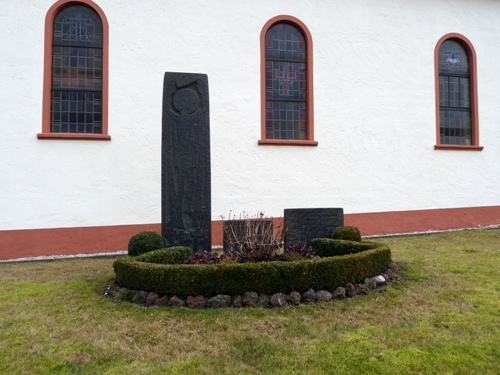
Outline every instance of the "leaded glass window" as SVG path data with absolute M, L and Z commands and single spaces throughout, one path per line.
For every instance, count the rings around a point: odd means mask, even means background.
M 289 23 L 277 23 L 267 30 L 265 38 L 265 63 L 266 111 L 266 139 L 307 140 L 307 75 L 306 42 L 303 34 L 298 28 Z
M 54 21 L 52 48 L 51 120 L 51 133 L 85 133 L 102 134 L 102 99 L 103 77 L 103 28 L 101 20 L 95 11 L 85 5 L 70 5 L 59 11 Z
M 471 114 L 470 61 L 469 55 L 463 44 L 456 40 L 452 39 L 447 39 L 440 45 L 438 57 L 439 82 L 440 136 L 440 144 L 472 145 L 472 118 Z

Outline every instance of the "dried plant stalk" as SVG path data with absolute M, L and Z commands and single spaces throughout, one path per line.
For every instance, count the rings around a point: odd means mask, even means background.
M 285 229 L 278 225 L 274 226 L 272 222 L 272 218 L 264 218 L 262 214 L 253 218 L 247 216 L 239 220 L 235 220 L 224 228 L 227 243 L 226 256 L 231 258 L 238 262 L 263 261 L 275 259 L 278 251 L 283 244 L 285 233 Z

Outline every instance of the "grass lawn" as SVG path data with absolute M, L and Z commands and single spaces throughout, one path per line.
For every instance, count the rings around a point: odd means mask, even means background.
M 408 237 L 380 239 L 391 247 L 394 261 L 402 267 L 403 278 L 366 296 L 334 302 L 279 309 L 235 309 L 203 310 L 148 308 L 104 298 L 103 292 L 114 275 L 112 268 L 113 259 L 85 259 L 44 262 L 0 264 L 0 374 L 249 374 L 258 373 L 281 374 L 500 374 L 500 230 L 477 230 Z

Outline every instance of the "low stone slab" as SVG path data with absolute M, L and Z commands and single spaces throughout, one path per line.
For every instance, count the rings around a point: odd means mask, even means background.
M 309 247 L 311 239 L 318 238 L 329 238 L 335 228 L 344 225 L 344 219 L 343 208 L 294 208 L 284 210 L 284 224 L 287 231 L 284 242 L 286 247 L 292 244 L 305 244 Z

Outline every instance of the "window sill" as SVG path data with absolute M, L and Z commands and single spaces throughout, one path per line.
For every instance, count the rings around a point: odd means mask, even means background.
M 40 133 L 36 135 L 38 139 L 54 139 L 77 140 L 102 140 L 107 141 L 111 140 L 111 136 L 102 134 L 96 134 L 74 133 Z
M 439 150 L 458 150 L 477 151 L 482 151 L 484 147 L 483 146 L 467 145 L 443 145 L 439 144 L 434 146 L 434 149 Z
M 316 141 L 304 140 L 284 140 L 268 139 L 258 140 L 258 145 L 274 145 L 295 146 L 317 146 L 318 142 Z

